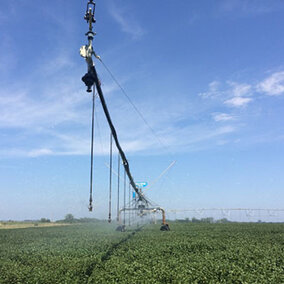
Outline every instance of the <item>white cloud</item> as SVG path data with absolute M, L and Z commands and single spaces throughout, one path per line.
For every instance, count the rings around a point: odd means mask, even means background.
M 277 72 L 271 75 L 267 78 L 265 79 L 257 85 L 257 89 L 258 91 L 266 94 L 272 96 L 276 96 L 284 94 L 284 71 L 280 72 Z
M 226 104 L 233 107 L 243 107 L 247 105 L 248 103 L 252 101 L 252 98 L 236 97 L 234 97 L 230 99 L 225 101 L 224 104 Z
M 232 106 L 235 107 L 241 107 L 246 105 L 253 100 L 252 98 L 244 97 L 245 96 L 251 96 L 251 95 L 253 88 L 250 84 L 240 83 L 229 81 L 227 83 L 227 87 L 223 89 L 219 89 L 220 83 L 216 81 L 214 81 L 209 84 L 209 89 L 207 92 L 201 93 L 198 95 L 205 99 L 206 98 L 210 98 L 220 100 L 226 105 Z M 225 120 L 225 119 L 229 120 L 229 116 L 225 117 L 217 116 L 217 119 L 221 119 Z
M 5 94 L 0 94 L 0 112 L 4 115 L 0 116 L 0 126 L 3 130 L 3 134 L 11 129 L 17 129 L 21 142 L 9 144 L 9 138 L 3 136 L 1 156 L 26 157 L 36 157 L 50 155 L 90 155 L 90 97 L 85 96 L 72 86 L 46 86 L 43 93 L 48 93 L 48 97 L 44 99 L 39 99 L 31 97 L 28 90 L 24 90 L 11 97 Z M 178 151 L 186 151 L 198 148 L 201 143 L 203 148 L 211 147 L 211 140 L 230 133 L 235 130 L 231 127 L 219 128 L 200 123 L 192 125 L 190 121 L 185 125 L 183 123 L 179 124 L 180 119 L 192 120 L 191 115 L 196 113 L 189 112 L 189 108 L 194 111 L 194 107 L 185 102 L 181 106 L 179 102 L 171 102 L 168 109 L 161 108 L 159 102 L 144 102 L 147 111 L 144 115 L 157 134 L 168 149 L 163 148 L 147 127 L 140 121 L 137 127 L 137 115 L 124 108 L 120 100 L 115 97 L 109 107 L 114 122 L 116 127 L 121 145 L 127 154 L 152 153 L 158 154 L 167 151 Z M 96 123 L 100 123 L 100 129 L 95 125 L 96 144 L 95 155 L 108 155 L 109 131 L 100 104 L 97 104 L 97 112 Z M 136 117 L 130 120 L 121 115 L 124 111 L 131 117 Z
M 216 81 L 211 81 L 213 82 L 209 83 L 209 90 L 206 92 L 199 93 L 198 96 L 202 97 L 203 98 L 215 98 L 223 94 L 222 93 L 222 92 L 218 90 L 220 85 L 220 82 Z
M 142 37 L 145 33 L 145 31 L 140 25 L 134 18 L 129 16 L 129 12 L 128 14 L 121 10 L 121 8 L 116 5 L 115 5 L 113 1 L 112 4 L 109 9 L 110 13 L 115 20 L 120 26 L 123 32 L 127 33 L 131 35 L 133 39 L 138 39 Z
M 226 121 L 233 120 L 234 118 L 234 117 L 228 114 L 224 113 L 214 113 L 212 114 L 215 121 L 217 122 L 222 121 Z
M 200 93 L 199 96 L 205 99 L 210 98 L 221 101 L 228 106 L 237 108 L 246 106 L 253 101 L 256 94 L 256 92 L 263 93 L 270 96 L 278 96 L 284 94 L 284 71 L 274 73 L 257 84 L 237 83 L 238 82 L 227 81 L 227 87 L 220 89 L 220 82 L 214 81 L 209 84 L 207 92 Z M 225 120 L 227 118 L 219 116 L 216 116 L 216 119 L 221 119 Z
M 250 102 L 254 100 L 252 98 L 244 97 L 250 95 L 251 89 L 252 91 L 252 86 L 248 84 L 232 82 L 228 82 L 229 86 L 231 86 L 231 89 L 228 89 L 227 92 L 228 95 L 233 97 L 224 101 L 224 104 L 234 107 L 243 107 L 245 106 Z
M 248 84 L 245 84 L 233 82 L 228 82 L 228 83 L 232 88 L 231 93 L 232 91 L 233 96 L 237 96 L 238 97 L 242 96 L 247 95 L 249 94 L 252 88 L 252 86 Z
M 212 81 L 209 85 L 209 90 L 212 92 L 216 92 L 217 91 L 220 84 L 218 81 Z
M 27 155 L 31 157 L 36 157 L 45 155 L 49 155 L 53 154 L 53 151 L 49 149 L 45 148 L 41 148 L 43 149 L 35 149 L 28 152 Z
M 54 126 L 67 121 L 75 121 L 80 122 L 78 110 L 76 110 L 79 104 L 86 100 L 83 96 L 71 91 L 67 86 L 64 92 L 63 88 L 57 92 L 61 94 L 55 98 L 54 94 L 57 91 L 50 89 L 51 93 L 49 97 L 41 100 L 34 99 L 29 96 L 27 90 L 14 95 L 14 97 L 10 97 L 9 92 L 0 95 L 0 110 L 1 114 L 0 119 L 0 127 L 6 128 L 11 127 L 29 128 L 39 126 Z
M 227 87 L 222 89 L 220 89 L 221 83 L 217 81 L 212 81 L 209 85 L 208 91 L 201 93 L 197 94 L 200 96 L 204 98 L 228 98 L 234 96 L 241 96 L 250 95 L 250 94 L 252 90 L 252 86 L 248 84 L 229 81 L 227 83 Z
M 35 96 L 31 90 L 27 88 L 14 91 L 12 97 L 9 89 L 0 91 L 0 126 L 3 130 L 1 156 L 15 156 L 34 157 L 46 155 L 88 155 L 90 151 L 90 131 L 91 99 L 82 92 L 82 86 L 80 81 L 76 82 L 71 81 L 64 85 L 61 81 L 54 84 L 44 84 L 39 94 Z M 234 122 L 234 124 L 223 127 L 219 127 L 214 124 L 206 124 L 201 118 L 204 114 L 208 114 L 208 104 L 202 103 L 198 105 L 186 97 L 178 101 L 169 95 L 168 102 L 165 98 L 144 100 L 138 107 L 143 110 L 144 116 L 159 137 L 167 147 L 169 151 L 180 152 L 192 151 L 213 147 L 221 141 L 233 141 L 230 134 L 238 130 L 235 120 L 239 116 L 235 113 L 231 114 L 225 111 L 212 112 L 211 104 L 209 111 L 216 122 Z M 133 108 L 118 96 L 113 96 L 109 102 L 109 109 L 117 130 L 120 142 L 127 154 L 161 153 L 165 151 L 151 132 L 134 112 Z M 212 97 L 224 108 L 223 104 L 236 108 L 244 107 L 253 101 L 252 91 L 256 89 L 253 85 L 233 82 L 227 82 L 224 88 L 220 88 L 220 82 L 212 81 L 209 85 L 207 95 L 202 97 Z M 100 126 L 100 135 L 97 126 L 95 131 L 96 139 L 95 155 L 108 155 L 109 131 L 100 104 L 97 104 L 97 115 L 104 124 Z M 11 140 L 9 133 L 10 129 L 16 129 L 22 132 L 18 135 L 22 141 L 18 143 L 9 144 Z M 108 93 L 117 90 L 113 84 L 105 84 L 103 89 Z M 134 119 L 125 119 L 125 113 Z M 162 103 L 168 107 L 161 108 Z M 272 79 L 278 82 L 273 74 Z

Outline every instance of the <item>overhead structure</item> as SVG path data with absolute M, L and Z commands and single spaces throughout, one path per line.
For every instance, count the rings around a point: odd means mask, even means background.
M 101 61 L 100 57 L 95 52 L 93 48 L 93 39 L 96 34 L 93 30 L 93 24 L 96 22 L 95 17 L 95 4 L 93 0 L 89 0 L 84 18 L 87 22 L 89 27 L 87 34 L 88 43 L 80 48 L 80 55 L 86 60 L 87 66 L 87 73 L 81 78 L 87 87 L 87 92 L 93 92 L 93 101 L 92 124 L 91 158 L 90 199 L 89 206 L 89 210 L 93 211 L 93 200 L 92 196 L 93 188 L 93 158 L 94 116 L 94 106 L 95 94 L 96 90 L 101 103 L 102 107 L 111 132 L 111 144 L 113 139 L 114 141 L 124 168 L 125 176 L 127 176 L 130 186 L 135 193 L 135 202 L 129 202 L 127 209 L 125 202 L 122 209 L 118 210 L 118 216 L 121 212 L 125 212 L 130 210 L 139 212 L 138 213 L 142 216 L 149 212 L 154 212 L 158 211 L 162 212 L 162 227 L 165 231 L 168 227 L 165 220 L 165 211 L 160 207 L 155 207 L 136 185 L 133 177 L 131 173 L 129 163 L 123 150 L 119 142 L 118 136 L 110 115 L 103 93 L 93 59 L 93 55 L 97 59 Z M 109 208 L 109 223 L 111 220 L 111 208 Z M 111 176 L 110 178 L 110 199 L 111 197 Z M 109 201 L 109 206 L 111 206 L 111 198 Z M 125 228 L 125 221 L 122 227 Z M 110 170 L 110 175 L 113 173 Z

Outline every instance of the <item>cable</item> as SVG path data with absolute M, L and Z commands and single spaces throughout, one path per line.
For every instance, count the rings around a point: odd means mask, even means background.
M 93 156 L 94 138 L 94 123 L 95 105 L 95 88 L 93 89 L 92 104 L 92 118 L 91 135 L 91 158 L 90 175 L 90 189 L 89 206 L 89 211 L 92 211 L 93 209 L 93 203 L 92 205 L 93 199 L 92 200 L 93 190 Z
M 169 150 L 169 147 L 164 144 L 158 136 L 152 127 L 151 127 L 142 114 L 135 105 L 127 94 L 125 90 L 118 81 L 110 70 L 102 60 L 100 57 L 99 60 L 110 75 L 113 80 L 117 85 L 125 96 L 129 102 L 132 106 L 143 121 L 151 131 L 152 133 L 160 144 L 167 150 Z
M 173 161 L 155 180 L 149 185 L 151 186 L 147 185 L 149 186 L 144 190 L 144 194 L 145 192 L 146 191 L 150 189 L 148 188 L 152 188 L 159 180 L 162 176 L 163 176 L 175 165 L 176 161 Z

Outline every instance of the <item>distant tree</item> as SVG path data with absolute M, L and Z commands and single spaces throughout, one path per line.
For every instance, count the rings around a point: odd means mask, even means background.
M 42 223 L 50 223 L 51 222 L 50 219 L 45 218 L 41 218 L 40 221 Z
M 230 222 L 227 218 L 224 218 L 217 220 L 217 223 L 229 223 Z
M 200 221 L 200 220 L 194 217 L 192 219 L 193 224 L 194 223 L 199 223 Z
M 68 223 L 73 223 L 75 220 L 74 216 L 71 214 L 67 214 L 65 217 L 64 221 Z
M 203 223 L 214 223 L 214 219 L 212 217 L 208 217 L 206 218 L 202 218 L 200 221 Z

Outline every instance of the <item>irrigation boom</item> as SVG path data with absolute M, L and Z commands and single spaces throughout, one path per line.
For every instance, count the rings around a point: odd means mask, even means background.
M 96 22 L 95 17 L 95 4 L 93 0 L 89 0 L 84 18 L 87 22 L 89 27 L 87 34 L 88 43 L 80 48 L 80 54 L 85 60 L 87 64 L 87 73 L 81 78 L 87 87 L 87 92 L 91 93 L 93 90 L 93 100 L 92 123 L 91 159 L 90 188 L 90 195 L 89 210 L 92 211 L 93 207 L 92 203 L 93 175 L 93 155 L 94 133 L 94 108 L 95 92 L 97 91 L 99 99 L 100 99 L 104 113 L 111 131 L 111 146 L 113 138 L 123 165 L 125 173 L 129 180 L 130 185 L 135 192 L 137 197 L 134 201 L 135 205 L 133 208 L 129 208 L 126 210 L 138 210 L 142 213 L 147 211 L 152 212 L 161 211 L 163 216 L 163 226 L 165 226 L 165 211 L 159 207 L 155 207 L 137 186 L 131 173 L 129 163 L 125 154 L 119 142 L 118 136 L 110 115 L 104 96 L 93 59 L 93 55 L 97 59 L 102 62 L 101 58 L 95 53 L 93 46 L 93 41 L 96 34 L 93 30 L 93 24 Z M 110 180 L 110 199 L 109 203 L 111 207 L 111 177 Z M 111 220 L 111 208 L 109 209 L 109 223 Z M 119 212 L 126 211 L 125 205 Z M 111 157 L 112 155 L 112 145 L 110 149 Z M 112 175 L 112 169 L 109 174 Z M 113 168 L 111 164 L 109 168 Z

